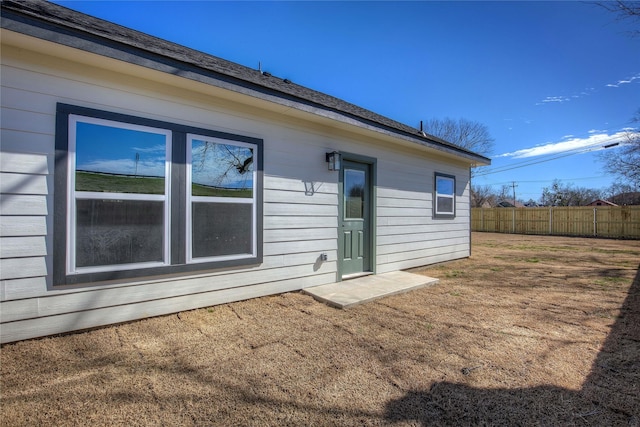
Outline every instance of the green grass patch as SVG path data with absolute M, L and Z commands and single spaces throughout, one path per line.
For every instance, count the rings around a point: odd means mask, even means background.
M 624 277 L 612 276 L 614 277 L 603 277 L 595 280 L 595 284 L 600 286 L 604 288 L 608 288 L 615 285 L 619 285 L 624 284 L 626 283 L 628 279 Z
M 165 178 L 161 177 L 151 177 L 116 175 L 112 175 L 92 172 L 76 171 L 76 191 L 120 193 L 149 194 L 165 194 Z M 192 184 L 192 196 L 219 197 L 252 198 L 252 189 L 229 189 L 217 187 L 211 187 L 198 184 Z
M 198 184 L 192 184 L 192 195 L 195 196 L 218 197 L 227 197 L 248 198 L 252 198 L 252 189 L 227 189 L 215 187 L 211 187 L 205 186 Z
M 99 192 L 124 193 L 153 194 L 165 194 L 165 179 L 162 177 L 137 177 L 118 175 L 112 175 L 78 171 L 76 174 L 76 191 Z
M 453 270 L 446 272 L 446 278 L 451 278 L 460 277 L 465 275 L 465 272 L 460 270 Z

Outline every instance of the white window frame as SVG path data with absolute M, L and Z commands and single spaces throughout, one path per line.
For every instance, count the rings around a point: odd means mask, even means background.
M 451 218 L 455 217 L 456 211 L 456 199 L 455 201 L 456 193 L 456 181 L 455 176 L 436 172 L 434 176 L 434 217 L 442 217 Z M 452 184 L 452 194 L 444 193 L 440 193 L 438 183 L 439 180 L 449 180 Z M 438 202 L 439 198 L 444 198 L 451 199 L 451 211 L 440 211 L 440 205 Z
M 73 275 L 90 273 L 119 271 L 171 265 L 170 237 L 171 173 L 172 134 L 170 130 L 96 118 L 73 114 L 68 117 L 68 143 L 67 206 L 67 234 L 66 275 Z M 156 134 L 164 136 L 166 141 L 165 160 L 165 195 L 128 193 L 90 192 L 76 191 L 76 132 L 78 123 L 85 123 Z M 163 201 L 163 260 L 150 262 L 119 264 L 85 267 L 76 267 L 76 201 L 84 199 L 156 201 Z
M 200 263 L 216 261 L 221 261 L 251 258 L 256 256 L 258 247 L 257 236 L 257 174 L 256 167 L 253 168 L 252 175 L 252 198 L 192 196 L 192 146 L 194 140 L 202 141 L 220 144 L 240 146 L 253 149 L 254 158 L 258 159 L 258 146 L 254 144 L 220 138 L 188 133 L 186 138 L 187 142 L 186 158 L 186 193 L 187 197 L 186 202 L 186 239 L 187 263 Z M 245 254 L 235 254 L 207 257 L 193 257 L 193 244 L 192 240 L 193 232 L 192 210 L 193 202 L 206 203 L 239 203 L 252 204 L 252 222 L 251 226 L 252 234 L 252 248 L 251 253 Z

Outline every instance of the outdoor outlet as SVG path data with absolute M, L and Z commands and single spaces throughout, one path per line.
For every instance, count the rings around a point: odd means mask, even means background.
M 321 257 L 321 261 L 328 261 L 328 255 L 326 253 L 322 253 L 324 254 L 321 254 L 320 259 Z

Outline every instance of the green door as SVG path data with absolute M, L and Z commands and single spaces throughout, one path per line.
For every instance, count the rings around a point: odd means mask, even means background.
M 366 164 L 347 161 L 343 161 L 341 173 L 342 189 L 342 198 L 340 218 L 340 239 L 339 243 L 341 247 L 340 256 L 342 278 L 353 277 L 371 272 L 371 252 L 370 248 L 371 230 L 371 188 L 370 165 Z

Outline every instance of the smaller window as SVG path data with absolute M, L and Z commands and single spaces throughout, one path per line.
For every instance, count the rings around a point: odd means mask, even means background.
M 453 176 L 435 173 L 434 217 L 447 217 L 451 218 L 455 216 L 455 177 Z

